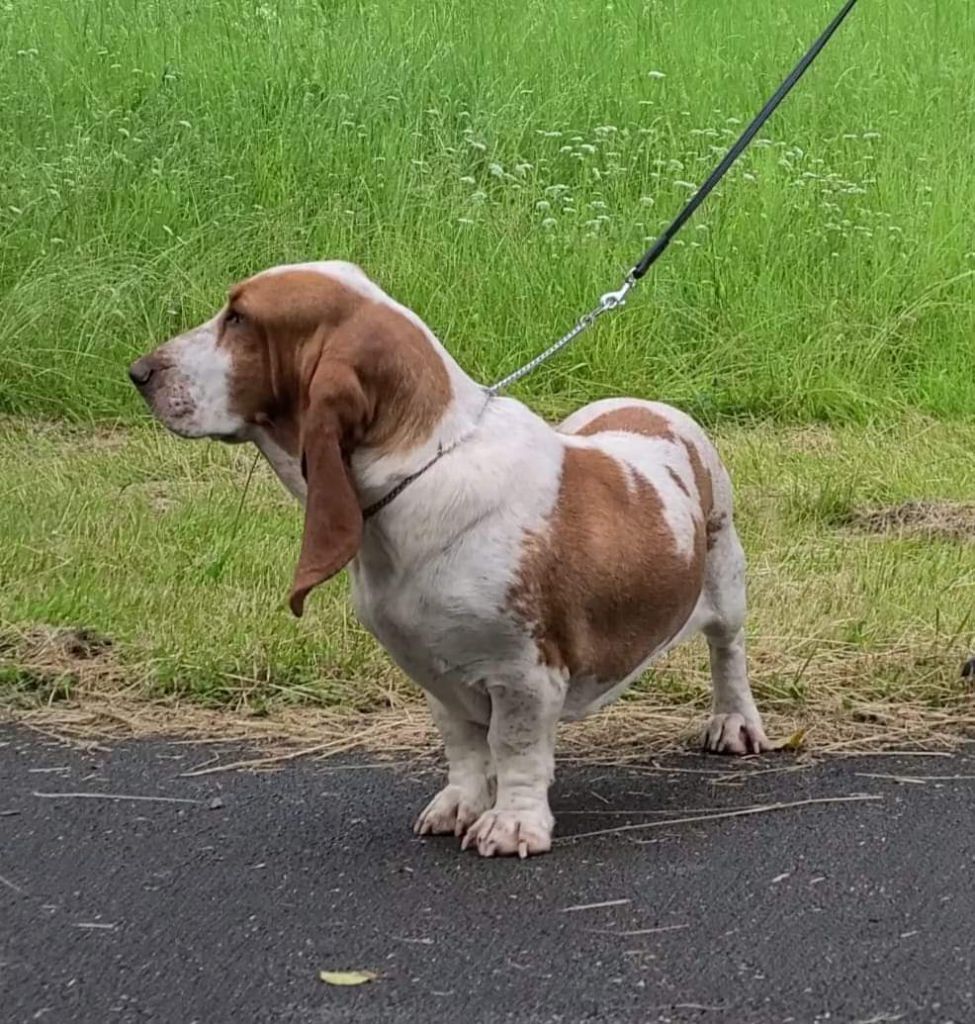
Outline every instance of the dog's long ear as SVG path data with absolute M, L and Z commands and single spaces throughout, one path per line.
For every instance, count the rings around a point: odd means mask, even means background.
M 323 359 L 316 368 L 308 389 L 307 402 L 301 419 L 300 430 L 302 471 L 307 485 L 303 539 L 289 601 L 292 612 L 300 618 L 306 597 L 311 590 L 337 573 L 351 561 L 361 545 L 363 520 L 348 461 L 351 452 L 364 430 L 368 415 L 368 401 L 355 371 L 347 364 Z

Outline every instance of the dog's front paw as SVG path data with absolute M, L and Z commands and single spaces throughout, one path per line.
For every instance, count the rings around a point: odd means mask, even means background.
M 463 850 L 475 844 L 479 855 L 487 857 L 498 855 L 517 855 L 523 859 L 530 855 L 548 852 L 551 848 L 554 819 L 546 807 L 527 810 L 490 810 L 481 815 L 465 834 L 462 845 Z
M 772 749 L 772 745 L 766 736 L 760 719 L 748 720 L 740 713 L 714 714 L 706 726 L 703 737 L 703 747 L 706 752 L 742 755 L 752 753 L 758 754 Z
M 430 802 L 416 820 L 413 831 L 418 835 L 463 835 L 490 805 L 490 797 L 486 785 L 482 792 L 471 792 L 459 785 L 446 785 Z

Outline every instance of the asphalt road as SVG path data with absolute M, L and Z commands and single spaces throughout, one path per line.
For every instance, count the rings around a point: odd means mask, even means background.
M 759 804 L 871 793 L 882 801 L 806 805 L 778 812 L 662 826 L 563 842 L 549 856 L 521 863 L 460 854 L 454 839 L 415 839 L 409 824 L 438 782 L 428 766 L 295 761 L 272 773 L 231 773 L 180 779 L 180 773 L 215 756 L 240 756 L 224 748 L 140 741 L 84 754 L 23 729 L 0 728 L 0 1018 L 3 1024 L 145 1022 L 184 1024 L 318 1024 L 322 1022 L 635 1022 L 909 1022 L 969 1024 L 975 1017 L 975 755 L 837 760 L 790 772 L 784 756 L 753 762 L 736 782 L 741 763 L 684 756 L 664 762 L 669 770 L 562 767 L 553 798 L 561 836 Z M 319 981 L 320 970 L 375 970 L 378 979 L 357 988 L 336 988 Z M 42 793 L 108 793 L 176 798 L 196 803 L 44 797 Z M 928 777 L 926 782 L 897 781 L 877 775 Z

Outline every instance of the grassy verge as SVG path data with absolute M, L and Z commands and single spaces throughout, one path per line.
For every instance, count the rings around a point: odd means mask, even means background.
M 274 263 L 328 256 L 354 259 L 427 319 L 476 377 L 488 382 L 525 361 L 606 290 L 663 227 L 837 6 L 838 1 L 568 0 L 499 0 L 476 7 L 458 0 L 269 0 L 243 4 L 233 0 L 37 0 L 0 5 L 0 415 L 0 540 L 0 700 L 7 708 L 98 706 L 115 715 L 125 699 L 167 714 L 175 701 L 297 722 L 343 710 L 411 712 L 416 697 L 349 615 L 342 581 L 317 594 L 307 620 L 294 622 L 283 605 L 298 539 L 297 513 L 260 466 L 242 510 L 239 496 L 252 463 L 246 451 L 176 443 L 150 427 L 123 371 L 133 354 L 211 313 L 229 281 Z M 626 310 L 524 385 L 536 404 L 556 411 L 611 393 L 662 395 L 719 428 L 739 488 L 741 529 L 751 557 L 752 663 L 757 692 L 783 729 L 819 721 L 822 733 L 886 735 L 964 727 L 973 714 L 956 666 L 971 644 L 975 551 L 968 508 L 972 477 L 975 309 L 973 118 L 964 116 L 975 88 L 975 4 L 959 0 L 861 5 Z M 701 714 L 707 691 L 703 650 L 679 651 L 633 697 L 664 732 Z
M 206 443 L 180 443 L 155 429 L 80 429 L 8 420 L 0 424 L 0 699 L 8 709 L 119 698 L 237 709 L 252 717 L 327 709 L 373 711 L 397 708 L 409 716 L 418 696 L 351 616 L 342 579 L 319 592 L 304 620 L 293 620 L 284 605 L 301 525 L 298 510 L 260 463 L 242 507 L 241 494 L 254 460 L 247 450 Z M 733 427 L 718 435 L 738 488 L 739 524 L 750 559 L 752 674 L 759 701 L 782 723 L 818 726 L 821 743 L 863 722 L 873 734 L 911 735 L 914 724 L 946 733 L 975 725 L 975 707 L 957 669 L 975 638 L 975 512 L 970 505 L 975 429 L 914 418 L 886 428 Z M 625 714 L 651 708 L 670 736 L 703 712 L 708 695 L 705 649 L 699 641 L 676 653 L 639 685 Z M 888 520 L 860 514 L 893 506 L 892 531 L 876 533 Z

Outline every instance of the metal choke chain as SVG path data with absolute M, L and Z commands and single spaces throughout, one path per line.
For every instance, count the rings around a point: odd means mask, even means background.
M 532 372 L 539 366 L 572 342 L 602 315 L 621 307 L 625 304 L 627 294 L 636 285 L 637 279 L 630 273 L 619 290 L 604 294 L 595 308 L 581 316 L 573 328 L 526 364 L 487 389 L 487 393 L 491 396 L 496 395 Z

